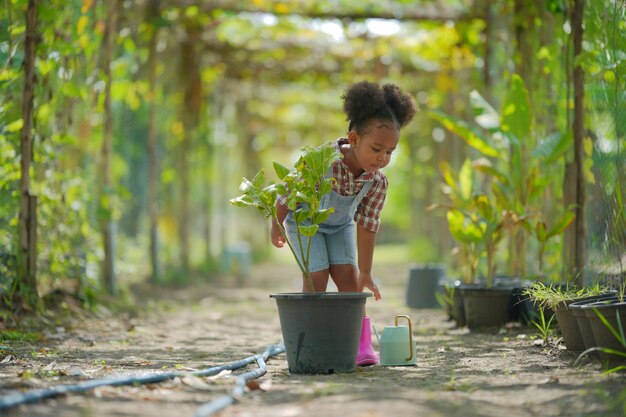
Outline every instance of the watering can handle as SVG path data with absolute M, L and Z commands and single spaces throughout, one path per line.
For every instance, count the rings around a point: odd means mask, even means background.
M 398 324 L 398 319 L 401 318 L 406 318 L 408 322 L 409 326 L 409 335 L 408 339 L 410 347 L 410 356 L 404 360 L 408 361 L 412 359 L 414 354 L 414 348 L 412 340 L 412 323 L 410 317 L 407 315 L 397 315 L 395 318 L 395 325 L 397 328 Z

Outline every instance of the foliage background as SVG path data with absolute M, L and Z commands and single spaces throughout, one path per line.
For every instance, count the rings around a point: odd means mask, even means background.
M 429 110 L 440 110 L 472 122 L 471 91 L 476 90 L 499 111 L 513 73 L 521 74 L 528 88 L 534 120 L 532 140 L 538 145 L 556 131 L 566 135 L 571 128 L 572 93 L 569 83 L 572 64 L 568 0 L 426 1 L 272 0 L 137 1 L 51 0 L 39 3 L 32 189 L 38 197 L 38 274 L 40 294 L 61 286 L 88 300 L 99 291 L 103 252 L 98 222 L 110 218 L 115 226 L 117 278 L 122 283 L 140 282 L 151 276 L 148 198 L 150 104 L 154 102 L 157 142 L 159 259 L 166 280 L 214 277 L 226 250 L 241 241 L 250 242 L 256 260 L 272 255 L 265 225 L 259 217 L 227 206 L 241 179 L 276 160 L 284 164 L 294 161 L 299 148 L 343 136 L 347 127 L 339 98 L 349 83 L 362 80 L 396 83 L 415 97 L 421 111 L 402 134 L 401 145 L 386 173 L 392 185 L 384 212 L 379 244 L 407 245 L 410 259 L 417 263 L 444 262 L 454 277 L 460 266 L 444 215 L 425 210 L 429 205 L 443 201 L 439 163 L 446 160 L 457 172 L 467 157 L 476 158 L 479 154 L 427 116 Z M 623 0 L 586 1 L 584 53 L 580 60 L 586 75 L 588 227 L 589 271 L 606 270 L 623 273 L 626 260 L 624 115 L 626 32 Z M 7 289 L 15 275 L 20 150 L 22 71 L 26 0 L 5 0 L 0 13 L 0 281 Z M 114 7 L 118 10 L 111 80 L 114 128 L 111 189 L 101 190 L 100 168 L 104 118 L 102 52 L 105 19 Z M 546 185 L 540 208 L 549 216 L 562 210 L 564 164 L 572 153 L 570 147 L 543 172 Z M 557 238 L 547 247 L 546 262 L 550 277 L 558 280 L 561 268 L 561 242 Z M 508 253 L 504 244 L 499 253 L 498 271 L 506 272 Z M 531 275 L 537 244 L 529 240 L 529 268 Z M 150 41 L 156 32 L 156 59 L 150 62 Z M 156 84 L 149 85 L 149 69 L 156 70 Z M 487 187 L 486 176 L 477 180 Z

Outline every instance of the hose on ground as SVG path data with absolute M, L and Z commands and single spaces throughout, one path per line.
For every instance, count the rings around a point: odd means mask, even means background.
M 284 344 L 267 347 L 269 348 L 261 355 L 257 359 L 258 369 L 241 374 L 236 379 L 236 383 L 235 387 L 230 395 L 225 395 L 203 405 L 196 411 L 195 417 L 207 417 L 235 403 L 237 398 L 241 397 L 245 392 L 246 385 L 247 381 L 261 377 L 267 372 L 265 361 L 269 358 L 285 351 Z
M 190 375 L 201 377 L 216 375 L 225 370 L 235 370 L 246 366 L 254 362 L 263 363 L 263 372 L 260 376 L 265 373 L 265 362 L 268 358 L 284 352 L 284 346 L 281 344 L 269 346 L 264 353 L 255 355 L 227 364 L 207 368 L 191 372 L 183 372 L 181 371 L 146 375 L 136 377 L 126 376 L 99 379 L 82 382 L 77 384 L 63 385 L 59 385 L 43 389 L 37 389 L 24 392 L 15 393 L 0 397 L 0 410 L 12 408 L 22 404 L 34 403 L 44 399 L 75 392 L 82 392 L 90 390 L 103 386 L 112 386 L 141 385 L 161 382 L 179 377 Z M 242 375 L 255 373 L 261 369 L 262 368 Z

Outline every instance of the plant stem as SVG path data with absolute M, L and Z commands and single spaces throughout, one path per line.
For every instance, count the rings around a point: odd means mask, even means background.
M 494 256 L 495 248 L 491 247 L 488 247 L 487 250 L 487 288 L 491 288 L 493 283 L 494 265 Z
M 292 245 L 287 237 L 286 232 L 282 224 L 278 220 L 275 212 L 272 212 L 273 217 L 279 227 L 280 231 L 284 238 L 295 259 L 307 282 L 307 284 L 311 292 L 315 292 L 312 279 L 309 271 L 308 270 L 308 262 L 306 263 L 306 267 L 301 263 Z M 301 247 L 300 237 L 300 233 L 298 233 L 298 239 Z
M 315 292 L 313 283 L 312 278 L 310 274 L 309 267 L 311 243 L 312 241 L 312 236 L 309 236 L 308 238 L 306 254 L 305 261 L 306 259 L 306 265 L 307 276 L 306 274 L 308 284 L 311 291 L 311 292 Z

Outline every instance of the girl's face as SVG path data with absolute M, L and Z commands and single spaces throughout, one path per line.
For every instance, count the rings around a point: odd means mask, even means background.
M 368 128 L 364 134 L 359 135 L 354 130 L 348 133 L 348 140 L 353 151 L 354 158 L 359 168 L 368 173 L 374 172 L 388 165 L 392 154 L 396 148 L 399 140 L 399 130 L 396 128 L 385 123 L 374 123 Z

